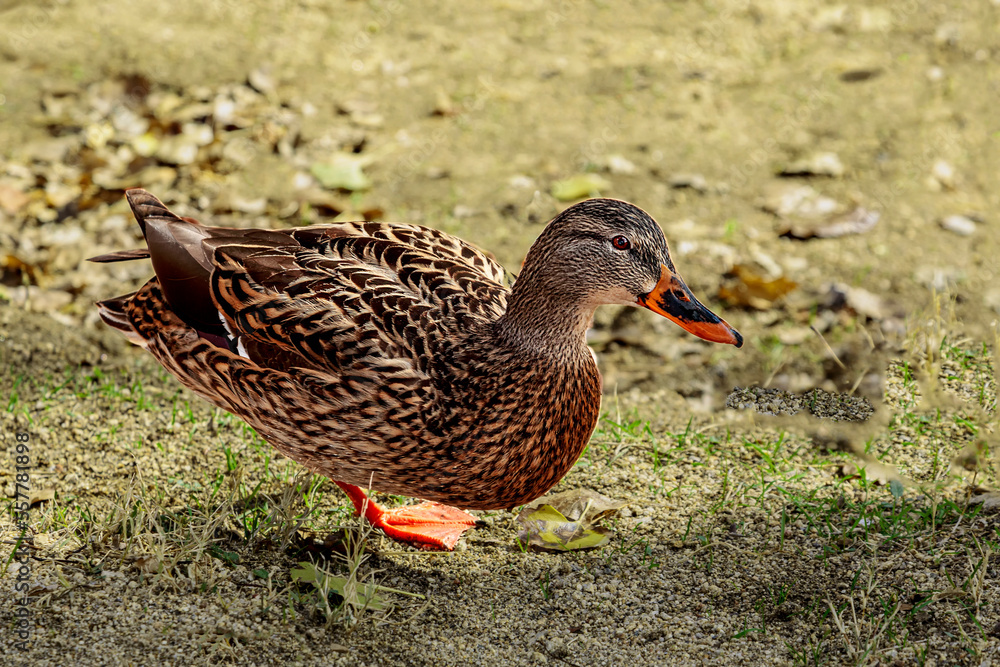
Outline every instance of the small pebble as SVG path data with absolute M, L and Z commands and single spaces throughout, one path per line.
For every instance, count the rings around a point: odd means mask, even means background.
M 950 215 L 940 221 L 940 226 L 944 229 L 952 232 L 961 236 L 971 236 L 976 230 L 976 223 L 971 219 L 962 215 Z
M 953 190 L 956 185 L 956 174 L 953 166 L 943 159 L 939 159 L 933 165 L 930 178 L 931 180 L 932 189 L 940 189 Z

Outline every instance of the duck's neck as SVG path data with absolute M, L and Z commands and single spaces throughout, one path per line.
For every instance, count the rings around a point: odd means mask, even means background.
M 520 348 L 554 354 L 568 358 L 576 358 L 582 355 L 591 358 L 586 346 L 586 333 L 592 324 L 596 304 L 588 303 L 582 295 L 562 289 L 562 281 L 526 280 L 523 272 L 511 291 L 506 313 L 495 322 L 495 333 L 505 343 Z

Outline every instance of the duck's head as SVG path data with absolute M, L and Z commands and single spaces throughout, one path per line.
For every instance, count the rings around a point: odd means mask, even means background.
M 574 305 L 590 315 L 599 304 L 620 304 L 644 307 L 671 320 L 690 333 L 709 341 L 742 346 L 743 338 L 738 332 L 696 299 L 673 265 L 665 237 L 656 222 L 644 211 L 624 201 L 600 198 L 584 201 L 567 209 L 550 222 L 529 251 L 514 289 L 512 306 L 519 301 L 518 308 L 543 307 L 549 304 Z M 543 293 L 546 304 L 538 303 Z

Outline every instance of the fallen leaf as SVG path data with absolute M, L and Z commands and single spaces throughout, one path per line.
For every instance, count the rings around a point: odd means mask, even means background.
M 864 233 L 873 228 L 880 218 L 879 212 L 858 207 L 849 212 L 833 216 L 817 223 L 800 223 L 790 225 L 780 232 L 781 236 L 804 240 L 815 238 L 833 238 L 847 235 Z
M 845 307 L 851 309 L 857 314 L 874 321 L 882 321 L 891 315 L 882 297 L 861 288 L 853 287 L 840 283 L 833 283 L 828 286 L 827 292 L 823 298 L 823 305 L 832 310 L 840 310 Z
M 572 521 L 582 520 L 596 522 L 615 513 L 625 506 L 626 502 L 613 499 L 590 489 L 573 489 L 567 491 L 543 496 L 528 504 L 524 509 L 538 508 L 546 504 L 551 506 Z
M 671 175 L 667 182 L 669 186 L 676 189 L 689 188 L 699 192 L 704 192 L 708 190 L 708 185 L 707 181 L 703 175 L 694 173 L 691 174 L 683 173 Z
M 28 195 L 15 187 L 5 184 L 0 184 L 0 209 L 9 214 L 15 214 L 28 203 L 30 199 Z
M 839 177 L 843 176 L 845 169 L 838 155 L 832 152 L 818 152 L 798 160 L 785 167 L 779 174 L 783 176 L 818 176 Z
M 522 526 L 518 536 L 520 542 L 539 549 L 555 551 L 568 551 L 600 547 L 608 541 L 609 530 L 602 527 L 587 528 L 584 523 L 570 520 L 550 505 L 543 505 L 537 509 L 524 511 L 516 518 Z
M 981 504 L 984 509 L 993 509 L 1000 508 L 1000 492 L 992 491 L 973 496 L 969 501 L 970 504 Z
M 904 484 L 907 480 L 899 474 L 895 467 L 873 460 L 863 460 L 854 462 L 844 463 L 840 469 L 842 475 L 846 477 L 853 477 L 860 476 L 863 472 L 867 481 L 882 486 L 888 485 L 894 482 Z
M 815 189 L 807 185 L 782 180 L 770 183 L 765 186 L 762 198 L 758 204 L 763 210 L 770 212 L 782 218 L 794 218 L 817 219 L 824 218 L 836 212 L 839 207 L 838 203 L 832 198 L 819 194 Z
M 776 279 L 769 280 L 759 274 L 753 269 L 747 266 L 738 264 L 733 267 L 729 273 L 735 280 L 723 285 L 719 289 L 718 296 L 734 306 L 753 308 L 759 310 L 765 310 L 771 307 L 775 301 L 797 288 L 799 284 L 782 276 Z
M 50 501 L 54 499 L 55 492 L 54 489 L 32 489 L 28 495 L 28 504 L 33 505 L 38 503 Z
M 369 177 L 363 173 L 363 168 L 369 163 L 369 158 L 347 153 L 336 153 L 329 162 L 313 164 L 310 169 L 313 176 L 326 188 L 353 191 L 362 190 L 370 188 L 372 183 Z
M 516 519 L 521 526 L 518 538 L 521 543 L 535 548 L 552 551 L 567 551 L 595 548 L 607 543 L 610 530 L 597 525 L 600 520 L 620 510 L 627 503 L 614 500 L 590 490 L 578 489 L 540 498 L 524 508 Z
M 597 174 L 586 173 L 576 175 L 564 180 L 558 181 L 552 185 L 551 195 L 560 201 L 570 201 L 599 194 L 601 190 L 606 190 L 611 187 L 611 183 Z
M 26 595 L 34 597 L 57 591 L 61 587 L 57 584 L 48 584 L 34 583 L 29 586 Z
M 160 559 L 158 557 L 150 555 L 151 556 L 142 556 L 135 559 L 134 564 L 138 570 L 144 573 L 153 574 L 160 571 L 161 563 Z
M 298 568 L 291 569 L 290 574 L 293 580 L 311 584 L 319 594 L 324 595 L 334 592 L 353 606 L 361 608 L 380 610 L 385 608 L 385 603 L 378 597 L 377 592 L 381 587 L 371 584 L 351 583 L 347 577 L 331 575 L 316 567 L 313 563 L 305 562 L 300 562 Z

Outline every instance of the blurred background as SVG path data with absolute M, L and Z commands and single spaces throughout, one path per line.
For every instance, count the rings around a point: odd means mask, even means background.
M 767 384 L 796 391 L 819 387 L 881 395 L 880 367 L 864 357 L 900 342 L 909 322 L 932 307 L 935 292 L 954 297 L 957 317 L 975 334 L 984 334 L 999 314 L 1000 89 L 1000 2 L 830 2 L 817 0 L 611 3 L 586 0 L 422 3 L 315 0 L 163 2 L 13 1 L 0 3 L 0 293 L 3 305 L 45 316 L 31 325 L 58 350 L 54 366 L 79 363 L 61 337 L 99 330 L 93 301 L 132 290 L 152 274 L 146 262 L 96 266 L 82 262 L 88 256 L 143 244 L 122 197 L 125 188 L 144 186 L 179 212 L 218 225 L 282 227 L 361 218 L 421 223 L 457 234 L 492 252 L 515 273 L 530 243 L 555 212 L 594 194 L 625 199 L 647 210 L 664 227 L 679 269 L 695 292 L 745 334 L 749 345 L 742 351 L 707 345 L 644 311 L 604 308 L 590 340 L 601 357 L 607 391 L 678 389 L 694 407 L 716 408 L 735 383 Z M 103 343 L 109 355 L 126 349 L 122 341 Z

